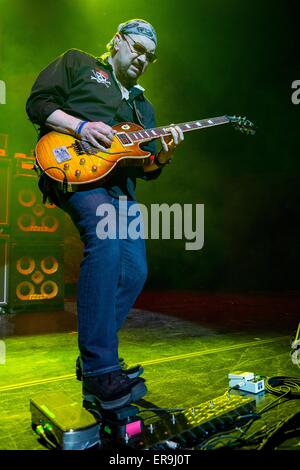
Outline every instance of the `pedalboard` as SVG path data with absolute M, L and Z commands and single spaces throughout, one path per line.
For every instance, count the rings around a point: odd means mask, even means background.
M 62 450 L 108 449 L 113 447 L 113 449 L 125 447 L 138 450 L 156 450 L 195 449 L 207 438 L 221 431 L 234 428 L 244 419 L 251 419 L 255 412 L 256 400 L 252 397 L 245 397 L 228 393 L 191 408 L 175 410 L 160 408 L 144 400 L 140 400 L 139 406 L 131 405 L 112 411 L 105 411 L 93 408 L 90 403 L 88 409 L 83 408 L 81 401 L 76 401 L 62 392 L 48 392 L 37 395 L 30 400 L 30 407 L 32 419 L 32 429 Z
M 189 449 L 196 449 L 198 445 L 209 437 L 219 432 L 226 430 L 235 428 L 239 420 L 244 419 L 249 420 L 255 413 L 256 405 L 256 401 L 254 397 L 244 397 L 227 393 L 199 405 L 174 414 L 169 412 L 161 414 L 158 408 L 155 419 L 151 411 L 152 417 L 147 418 L 147 409 L 145 409 L 143 415 L 144 429 L 142 434 L 129 440 L 129 446 L 135 449 L 160 450 Z

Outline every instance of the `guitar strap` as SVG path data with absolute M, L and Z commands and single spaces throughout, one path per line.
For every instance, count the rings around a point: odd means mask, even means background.
M 120 106 L 116 112 L 113 120 L 116 125 L 118 122 L 116 119 L 124 103 L 124 101 L 126 101 L 127 105 L 132 109 L 133 113 L 133 117 L 132 121 L 140 125 L 144 128 L 145 128 L 145 126 L 143 120 L 143 116 L 141 112 L 137 107 L 135 98 L 134 97 L 132 101 L 128 100 L 123 100 L 122 101 Z M 127 120 L 131 121 L 131 119 L 127 117 L 126 122 Z
M 145 126 L 144 126 L 142 113 L 140 111 L 137 107 L 135 99 L 134 98 L 132 102 L 133 106 L 133 109 L 135 116 L 137 120 L 137 123 L 141 125 L 144 129 Z

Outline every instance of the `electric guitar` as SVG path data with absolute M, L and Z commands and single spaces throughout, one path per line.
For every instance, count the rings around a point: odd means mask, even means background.
M 140 144 L 164 136 L 171 135 L 168 126 L 145 129 L 137 124 L 128 122 L 112 126 L 117 132 L 113 139 L 111 147 L 104 151 L 100 151 L 87 141 L 78 139 L 70 135 L 52 131 L 42 137 L 36 145 L 35 154 L 36 158 L 34 168 L 39 175 L 45 173 L 61 187 L 65 190 L 73 191 L 103 179 L 109 176 L 117 165 L 144 165 L 151 153 L 140 149 Z M 254 124 L 244 117 L 228 116 L 222 116 L 177 124 L 183 132 L 187 132 L 230 123 L 238 130 L 247 134 L 255 134 Z

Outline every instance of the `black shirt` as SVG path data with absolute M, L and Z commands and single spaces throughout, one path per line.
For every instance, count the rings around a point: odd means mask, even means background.
M 122 99 L 122 94 L 118 84 L 115 79 L 111 65 L 102 57 L 98 58 L 76 49 L 71 49 L 60 56 L 40 73 L 32 89 L 26 105 L 26 110 L 31 121 L 41 126 L 39 138 L 52 130 L 45 126 L 45 122 L 50 114 L 59 109 L 81 120 L 94 121 L 101 121 L 111 126 L 120 122 L 135 122 L 142 125 L 146 129 L 156 127 L 153 106 L 145 97 L 142 90 L 136 85 L 129 90 L 129 100 Z M 135 199 L 136 177 L 148 180 L 157 178 L 161 172 L 161 169 L 145 173 L 142 166 L 123 167 L 117 166 L 110 179 L 101 185 L 105 186 L 114 198 L 124 194 L 131 199 Z M 150 151 L 153 156 L 156 152 L 156 141 L 152 141 L 140 146 L 145 150 Z

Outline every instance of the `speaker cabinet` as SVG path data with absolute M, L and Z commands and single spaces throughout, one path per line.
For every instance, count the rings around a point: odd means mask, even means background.
M 8 276 L 9 256 L 9 236 L 0 236 L 0 306 L 6 306 L 8 301 Z
M 14 241 L 11 245 L 11 259 L 10 270 L 9 307 L 24 310 L 56 308 L 63 308 L 64 297 L 63 254 L 63 245 L 59 243 L 42 243 L 40 239 L 34 243 L 30 243 L 23 241 Z
M 34 241 L 38 234 L 49 240 L 61 238 L 63 235 L 63 229 L 64 214 L 62 210 L 53 205 L 49 204 L 43 205 L 42 200 L 42 194 L 38 187 L 38 178 L 35 176 L 25 176 L 17 175 L 13 177 L 13 192 L 11 200 L 11 235 L 16 238 L 29 237 Z
M 0 230 L 7 228 L 10 222 L 9 217 L 10 196 L 11 190 L 11 162 L 9 159 L 0 157 L 0 188 L 1 193 L 0 202 Z

